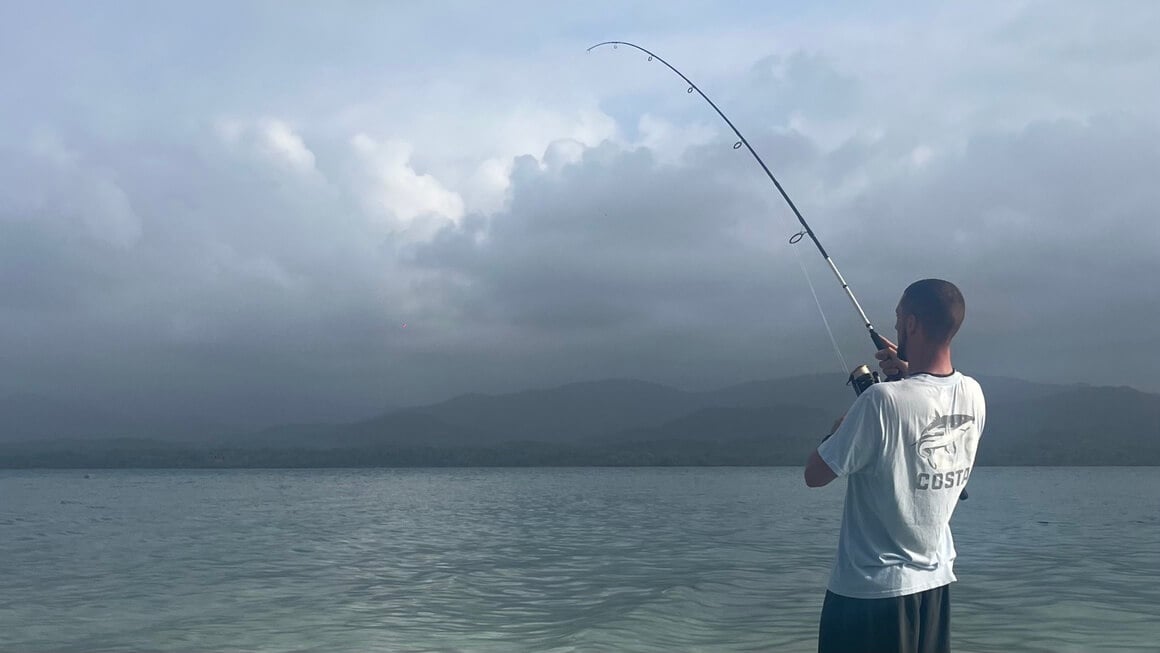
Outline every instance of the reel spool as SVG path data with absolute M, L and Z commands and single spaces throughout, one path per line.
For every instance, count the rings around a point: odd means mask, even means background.
M 874 384 L 882 381 L 882 379 L 877 371 L 871 371 L 867 365 L 864 364 L 857 367 L 852 371 L 846 385 L 852 386 L 856 394 L 859 395 Z

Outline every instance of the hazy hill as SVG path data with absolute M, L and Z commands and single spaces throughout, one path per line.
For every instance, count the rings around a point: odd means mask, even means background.
M 237 426 L 231 426 L 212 419 L 183 417 L 151 418 L 135 415 L 128 415 L 91 403 L 62 400 L 41 396 L 24 394 L 0 397 L 0 443 L 9 442 L 56 440 L 100 440 L 114 438 L 145 438 L 159 440 L 205 439 L 213 435 L 237 430 Z
M 117 437 L 129 432 L 140 432 L 142 424 L 130 417 L 112 412 L 99 407 L 77 402 L 69 402 L 31 395 L 16 395 L 0 398 L 0 441 L 12 441 L 46 439 L 84 439 Z
M 94 421 L 101 429 L 90 433 L 84 445 L 38 439 L 18 444 L 0 445 L 0 467 L 53 466 L 304 466 L 736 464 L 799 465 L 854 397 L 839 375 L 818 375 L 740 384 L 708 392 L 689 392 L 653 383 L 625 380 L 576 383 L 549 389 L 497 395 L 472 394 L 430 405 L 394 410 L 369 420 L 337 425 L 314 424 L 273 427 L 260 432 L 181 445 L 127 439 L 101 444 L 110 422 Z M 1000 465 L 1160 465 L 1160 396 L 1126 388 L 1031 383 L 1015 379 L 980 377 L 988 402 L 988 419 L 978 463 Z
M 470 394 L 434 405 L 407 410 L 427 415 L 449 426 L 473 432 L 489 441 L 527 440 L 560 442 L 599 436 L 625 429 L 646 427 L 681 416 L 705 403 L 701 396 L 659 384 L 633 380 L 616 380 L 574 383 L 554 388 L 501 395 Z
M 1160 465 L 1160 396 L 1124 387 L 1071 387 L 1062 392 L 1023 401 L 996 401 L 989 407 L 984 442 L 979 451 L 979 464 L 1008 464 L 1012 461 L 1034 460 L 1036 464 Z

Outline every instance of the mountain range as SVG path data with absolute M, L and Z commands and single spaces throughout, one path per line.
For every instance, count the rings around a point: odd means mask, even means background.
M 346 423 L 280 425 L 253 432 L 229 432 L 209 422 L 152 424 L 88 407 L 17 398 L 0 401 L 0 467 L 280 467 L 542 465 L 800 465 L 855 397 L 839 375 L 815 375 L 745 383 L 705 392 L 692 392 L 645 381 L 620 379 L 586 382 L 506 394 L 468 394 L 435 404 L 395 409 L 369 419 Z M 1001 377 L 978 377 L 988 401 L 987 425 L 977 459 L 980 465 L 1160 465 L 1160 396 L 1129 388 L 1036 383 Z

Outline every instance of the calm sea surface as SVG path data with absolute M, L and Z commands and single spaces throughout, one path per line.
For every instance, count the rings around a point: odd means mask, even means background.
M 843 486 L 807 490 L 797 469 L 783 468 L 602 468 L 282 471 L 91 471 L 0 471 L 0 651 L 815 651 L 817 620 L 837 537 Z M 953 642 L 956 651 L 1160 651 L 1160 468 L 998 468 L 977 470 L 954 520 L 960 581 L 952 586 Z

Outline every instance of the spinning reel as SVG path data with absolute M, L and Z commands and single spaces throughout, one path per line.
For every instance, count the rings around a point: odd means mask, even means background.
M 850 375 L 847 384 L 853 387 L 856 395 L 860 395 L 867 389 L 874 384 L 884 381 L 878 371 L 871 371 L 867 365 L 863 364 L 855 368 Z

